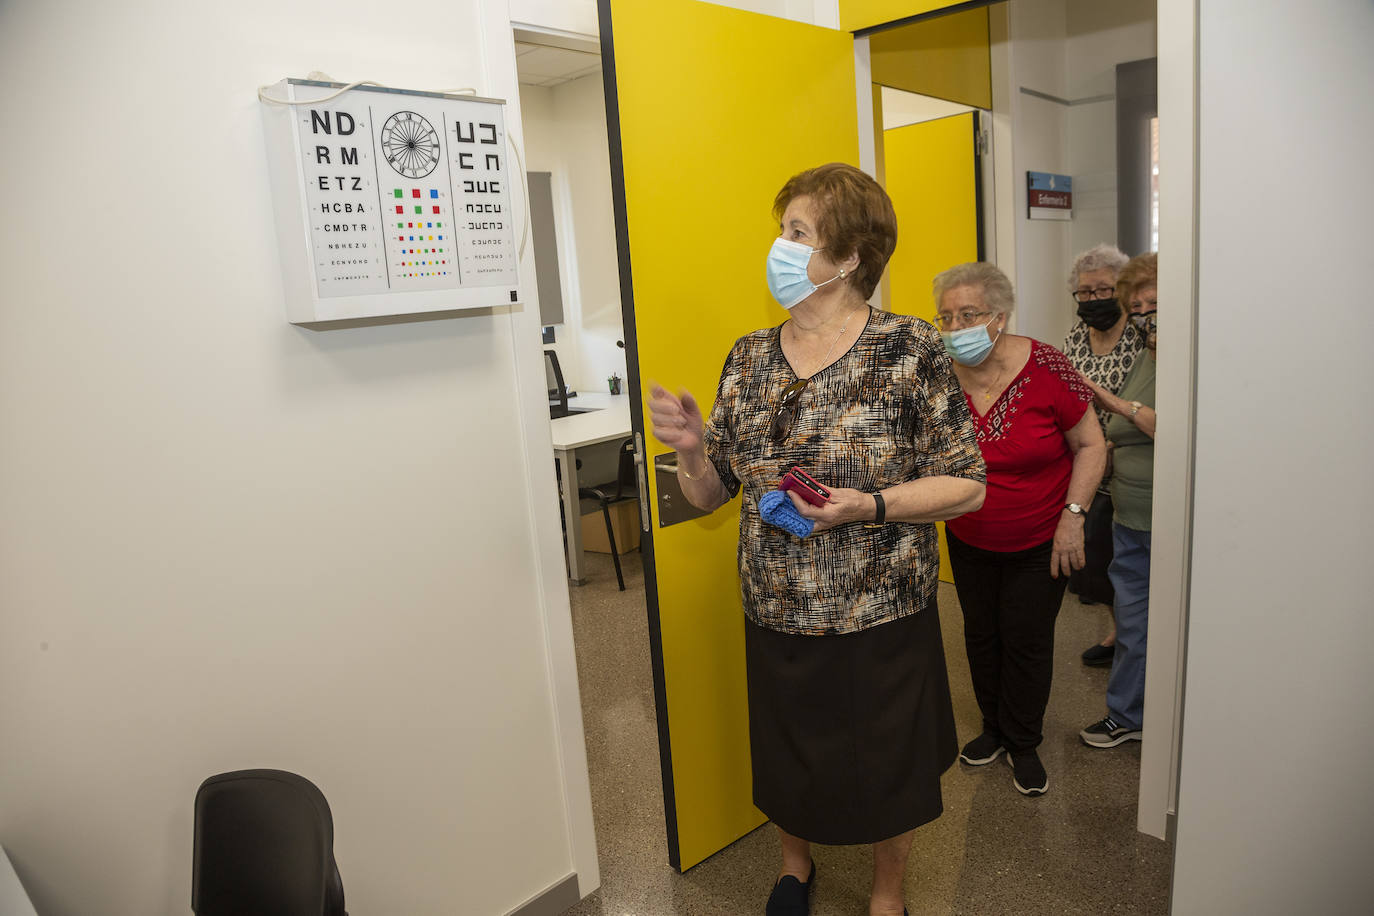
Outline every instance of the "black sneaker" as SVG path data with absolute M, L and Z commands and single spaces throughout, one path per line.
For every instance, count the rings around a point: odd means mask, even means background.
M 1013 768 L 1013 784 L 1021 794 L 1029 796 L 1041 796 L 1047 791 L 1048 781 L 1046 772 L 1035 750 L 1009 753 L 1008 758 L 1009 765 Z
M 1095 644 L 1083 652 L 1081 656 L 1084 665 L 1097 667 L 1111 665 L 1114 657 L 1115 645 L 1109 646 Z
M 985 732 L 965 745 L 960 755 L 960 760 L 970 765 L 981 766 L 992 762 L 1005 751 L 1000 739 L 989 733 Z
M 1117 746 L 1129 740 L 1142 741 L 1142 730 L 1120 726 L 1110 715 L 1080 731 L 1080 736 L 1084 743 L 1090 746 L 1102 748 L 1108 748 Z

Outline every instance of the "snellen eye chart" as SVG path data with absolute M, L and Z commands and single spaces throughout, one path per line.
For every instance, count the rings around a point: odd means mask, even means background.
M 520 180 L 509 159 L 502 102 L 466 96 L 360 86 L 314 105 L 311 100 L 334 94 L 343 84 L 287 79 L 266 90 L 271 97 L 301 104 L 261 103 L 289 321 L 304 323 L 506 305 L 519 301 L 517 235 L 509 185 Z

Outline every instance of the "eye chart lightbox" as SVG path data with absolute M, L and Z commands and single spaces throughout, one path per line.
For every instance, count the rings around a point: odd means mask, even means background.
M 511 171 L 501 102 L 468 96 L 360 86 L 315 105 L 308 102 L 336 93 L 344 84 L 287 79 L 266 90 L 272 97 L 305 104 L 261 103 L 289 322 L 306 323 L 508 305 L 520 301 L 518 255 L 509 183 L 520 178 Z

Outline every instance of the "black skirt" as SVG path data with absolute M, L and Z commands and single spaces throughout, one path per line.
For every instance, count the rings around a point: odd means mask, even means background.
M 942 812 L 940 777 L 955 761 L 958 748 L 937 607 L 934 602 L 921 612 L 849 635 L 801 636 L 772 631 L 746 621 L 746 655 L 754 804 L 779 827 L 798 838 L 829 845 L 868 844 L 891 838 L 937 818 Z

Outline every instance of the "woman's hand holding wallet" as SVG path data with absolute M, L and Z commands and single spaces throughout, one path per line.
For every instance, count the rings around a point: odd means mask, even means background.
M 814 506 L 805 501 L 794 491 L 788 491 L 788 495 L 801 515 L 814 523 L 813 534 L 844 524 L 854 522 L 870 522 L 874 520 L 875 504 L 873 494 L 850 488 L 830 488 L 830 499 L 822 505 Z

